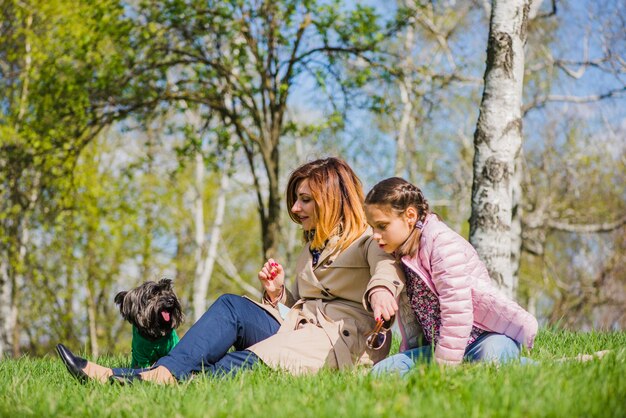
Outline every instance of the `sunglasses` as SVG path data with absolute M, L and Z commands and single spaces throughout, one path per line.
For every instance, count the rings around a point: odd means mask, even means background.
M 389 325 L 385 326 L 385 322 L 383 319 L 379 319 L 376 324 L 375 328 L 370 332 L 366 336 L 366 344 L 369 349 L 374 350 L 378 350 L 382 348 L 386 341 L 389 329 Z

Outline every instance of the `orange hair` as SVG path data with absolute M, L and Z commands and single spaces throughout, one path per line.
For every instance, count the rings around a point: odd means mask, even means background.
M 297 223 L 301 222 L 291 210 L 297 198 L 297 191 L 300 184 L 306 178 L 315 204 L 315 212 L 317 223 L 314 231 L 305 231 L 304 238 L 313 249 L 322 249 L 329 238 L 333 236 L 339 236 L 337 247 L 340 251 L 347 247 L 367 229 L 367 223 L 363 207 L 364 195 L 361 182 L 354 172 L 346 162 L 340 159 L 332 157 L 324 159 L 319 159 L 303 165 L 296 169 L 291 175 L 288 182 L 286 192 L 286 200 L 290 218 Z

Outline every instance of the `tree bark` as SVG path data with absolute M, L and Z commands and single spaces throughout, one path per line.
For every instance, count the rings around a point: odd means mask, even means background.
M 95 357 L 99 357 L 99 348 L 97 332 L 97 311 L 94 292 L 92 288 L 93 285 L 88 283 L 86 287 L 87 293 L 87 299 L 86 299 L 88 319 L 89 339 L 91 355 Z
M 33 187 L 29 193 L 27 206 L 22 214 L 16 217 L 10 215 L 13 219 L 4 222 L 3 232 L 11 237 L 3 243 L 3 251 L 0 262 L 0 313 L 2 320 L 2 325 L 0 329 L 0 359 L 4 358 L 10 351 L 15 356 L 19 355 L 19 346 L 17 321 L 18 315 L 18 306 L 17 295 L 24 280 L 22 273 L 26 257 L 29 238 L 28 218 L 38 197 L 39 177 L 35 174 Z M 30 77 L 32 62 L 32 54 L 30 38 L 33 19 L 33 13 L 29 12 L 25 18 L 24 27 L 24 45 L 23 66 L 19 75 L 22 80 L 17 116 L 14 128 L 15 132 L 19 132 L 21 124 L 28 106 Z M 17 202 L 20 200 L 9 197 L 8 202 Z M 14 252 L 17 247 L 17 254 Z
M 194 278 L 193 304 L 194 318 L 196 320 L 204 313 L 205 307 L 206 290 L 208 287 L 208 283 L 204 284 L 203 281 L 207 278 L 203 278 L 204 268 L 205 241 L 204 210 L 203 199 L 204 179 L 205 175 L 204 160 L 200 151 L 196 151 L 195 158 L 194 210 L 195 246 L 195 262 L 196 264 Z
M 269 195 L 267 203 L 267 217 L 263 223 L 263 247 L 265 259 L 274 258 L 278 255 L 278 240 L 281 235 L 280 214 L 280 208 L 281 196 L 279 184 L 279 152 L 278 148 L 280 133 L 276 132 L 272 141 L 272 146 L 269 159 L 265 162 L 268 178 L 268 185 Z
M 0 261 L 0 314 L 4 320 L 1 321 L 0 334 L 0 359 L 5 357 L 13 345 L 13 324 L 11 320 L 12 294 L 12 284 L 11 275 L 9 269 L 8 255 L 3 254 L 2 258 Z
M 94 248 L 96 240 L 95 239 L 97 228 L 92 225 L 88 225 L 86 234 L 87 246 L 86 250 L 87 262 L 86 271 L 87 269 L 86 287 L 86 303 L 88 323 L 90 351 L 93 357 L 99 357 L 99 348 L 97 328 L 98 324 L 97 302 L 96 298 L 97 288 L 96 284 L 98 276 L 96 267 L 97 259 L 96 252 Z
M 522 218 L 523 214 L 522 193 L 522 180 L 524 167 L 523 160 L 523 152 L 521 149 L 515 160 L 515 170 L 511 180 L 512 184 L 512 204 L 511 235 L 511 250 L 510 255 L 512 276 L 511 281 L 511 289 L 510 294 L 514 296 L 517 294 L 519 279 L 519 273 L 523 241 L 522 234 Z
M 196 321 L 203 315 L 206 310 L 206 301 L 207 293 L 217 256 L 217 250 L 224 218 L 226 201 L 226 195 L 230 186 L 230 171 L 232 150 L 228 149 L 227 163 L 222 172 L 220 182 L 220 186 L 216 202 L 215 216 L 208 244 L 208 248 L 205 244 L 204 235 L 205 235 L 203 213 L 202 192 L 204 184 L 204 162 L 200 152 L 196 156 L 196 189 L 197 193 L 195 198 L 196 224 L 196 271 L 194 283 L 194 293 L 193 298 L 194 316 Z M 206 247 L 206 256 L 204 253 Z
M 401 64 L 402 74 L 398 84 L 400 95 L 401 105 L 401 116 L 396 141 L 396 159 L 394 172 L 396 176 L 403 177 L 406 175 L 407 165 L 407 139 L 409 135 L 411 122 L 411 116 L 413 109 L 413 104 L 411 100 L 407 77 L 408 77 L 411 71 L 411 51 L 414 41 L 414 34 L 415 30 L 412 18 L 407 27 L 404 42 L 404 51 L 405 57 Z
M 470 240 L 485 263 L 492 278 L 507 295 L 514 296 L 513 270 L 511 265 L 513 198 L 513 178 L 515 174 L 515 160 L 521 148 L 522 136 L 521 110 L 524 68 L 524 45 L 526 40 L 528 15 L 531 3 L 524 0 L 494 0 L 491 12 L 486 69 L 484 77 L 484 90 L 474 140 L 475 155 L 473 164 L 472 211 L 470 222 Z

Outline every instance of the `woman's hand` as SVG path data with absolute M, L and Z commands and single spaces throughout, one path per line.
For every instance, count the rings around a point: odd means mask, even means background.
M 374 318 L 382 318 L 386 321 L 389 321 L 395 314 L 398 310 L 398 306 L 394 296 L 386 287 L 375 287 L 370 292 L 369 300 L 374 314 Z
M 282 291 L 284 284 L 284 279 L 285 275 L 283 267 L 272 259 L 270 258 L 263 266 L 258 275 L 259 280 L 261 281 L 268 296 L 272 301 L 276 301 L 279 297 Z

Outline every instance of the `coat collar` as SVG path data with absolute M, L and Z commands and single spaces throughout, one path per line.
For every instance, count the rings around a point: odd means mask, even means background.
M 339 251 L 337 251 L 337 243 L 339 240 L 339 236 L 334 236 L 329 239 L 320 256 L 317 264 L 313 268 L 314 271 L 329 261 L 333 260 L 339 255 Z M 311 260 L 312 262 L 312 255 Z

